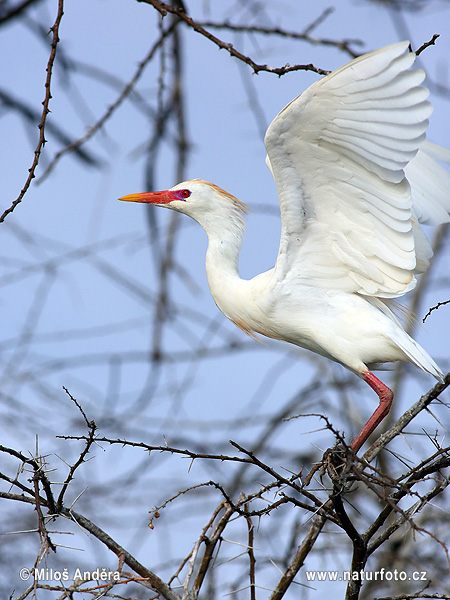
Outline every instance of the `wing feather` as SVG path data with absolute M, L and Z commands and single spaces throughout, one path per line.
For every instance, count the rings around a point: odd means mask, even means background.
M 450 173 L 441 166 L 436 160 L 450 165 L 450 151 L 429 142 L 422 144 L 414 160 L 406 167 L 405 172 L 411 186 L 414 212 L 420 223 L 428 225 L 436 225 L 450 221 Z
M 266 161 L 274 177 L 279 194 L 282 220 L 282 232 L 275 274 L 279 281 L 287 280 L 386 298 L 400 296 L 415 285 L 414 270 L 421 269 L 429 257 L 429 251 L 414 223 L 414 213 L 431 222 L 447 217 L 450 209 L 448 198 L 450 175 L 435 163 L 430 150 L 418 152 L 419 147 L 429 148 L 424 142 L 432 106 L 427 100 L 428 90 L 420 85 L 425 77 L 424 70 L 411 70 L 416 55 L 408 51 L 409 42 L 401 42 L 357 58 L 314 84 L 280 112 L 268 129 L 265 140 L 268 155 Z M 413 197 L 427 197 L 431 179 L 439 173 L 437 187 L 445 181 L 447 196 L 436 191 L 438 199 L 427 211 L 424 199 L 413 212 L 411 190 L 404 171 L 409 162 L 420 167 L 413 177 Z M 420 244 L 420 256 L 416 256 L 416 244 Z

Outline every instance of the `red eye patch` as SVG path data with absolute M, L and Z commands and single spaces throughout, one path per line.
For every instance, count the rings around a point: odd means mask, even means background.
M 191 191 L 187 189 L 182 189 L 180 190 L 174 190 L 170 193 L 177 199 L 182 200 L 186 200 L 191 195 Z

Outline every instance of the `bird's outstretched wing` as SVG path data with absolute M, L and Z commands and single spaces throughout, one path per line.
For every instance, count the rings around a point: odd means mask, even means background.
M 362 56 L 318 81 L 282 110 L 269 127 L 265 139 L 267 162 L 276 182 L 281 206 L 282 226 L 280 248 L 275 271 L 276 277 L 373 296 L 397 297 L 415 286 L 417 227 L 413 227 L 411 189 L 403 171 L 424 141 L 432 106 L 427 100 L 428 90 L 420 85 L 425 77 L 424 70 L 410 69 L 416 56 L 408 51 L 409 42 L 401 42 Z

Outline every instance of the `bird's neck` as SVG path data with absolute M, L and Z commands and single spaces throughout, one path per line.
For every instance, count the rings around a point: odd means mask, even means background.
M 221 221 L 220 227 L 204 228 L 208 236 L 208 247 L 206 255 L 206 270 L 209 286 L 214 299 L 220 310 L 233 321 L 233 316 L 230 312 L 230 306 L 233 302 L 232 297 L 239 293 L 239 289 L 243 281 L 239 275 L 238 261 L 245 229 L 245 223 L 240 215 L 236 214 L 228 217 L 225 221 Z
M 226 223 L 219 230 L 207 231 L 208 239 L 208 247 L 206 255 L 206 268 L 208 280 L 213 280 L 217 277 L 239 277 L 238 261 L 243 239 L 245 227 L 243 224 L 239 226 L 227 226 L 230 224 Z

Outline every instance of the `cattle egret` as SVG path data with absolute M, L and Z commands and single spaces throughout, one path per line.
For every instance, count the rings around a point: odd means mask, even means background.
M 450 151 L 424 141 L 432 106 L 427 100 L 428 90 L 420 85 L 425 77 L 424 70 L 410 69 L 416 56 L 408 50 L 409 42 L 403 41 L 361 56 L 316 82 L 283 109 L 270 125 L 265 136 L 266 162 L 276 182 L 281 210 L 281 237 L 278 256 L 274 268 L 249 280 L 240 279 L 238 261 L 245 225 L 246 206 L 219 186 L 197 179 L 183 182 L 166 191 L 127 195 L 120 200 L 148 203 L 168 208 L 190 216 L 202 226 L 208 237 L 206 272 L 212 296 L 221 312 L 248 335 L 260 334 L 305 348 L 339 363 L 366 381 L 379 397 L 379 405 L 351 445 L 355 454 L 389 411 L 394 393 L 372 373 L 371 369 L 390 361 L 409 361 L 441 381 L 443 374 L 430 356 L 404 330 L 392 310 L 392 300 L 411 290 L 416 284 L 415 274 L 426 270 L 433 252 L 418 223 L 436 225 L 450 220 L 450 174 L 435 161 L 450 162 Z

